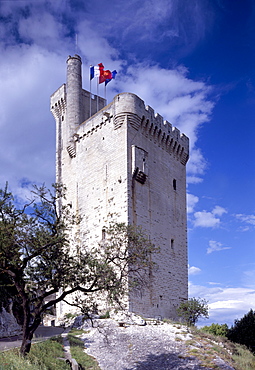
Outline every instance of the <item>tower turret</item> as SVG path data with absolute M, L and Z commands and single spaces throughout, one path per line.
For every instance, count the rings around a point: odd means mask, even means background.
M 66 96 L 67 118 L 67 123 L 69 131 L 68 143 L 67 145 L 69 149 L 68 151 L 74 149 L 74 142 L 73 135 L 78 126 L 82 123 L 83 119 L 82 112 L 82 83 L 81 66 L 82 62 L 79 55 L 75 54 L 75 56 L 69 56 L 67 60 L 67 73 Z

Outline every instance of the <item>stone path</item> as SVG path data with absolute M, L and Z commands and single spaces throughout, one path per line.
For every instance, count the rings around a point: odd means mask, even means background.
M 183 370 L 187 369 L 200 370 L 205 370 L 206 368 L 201 366 L 196 357 L 187 357 L 186 347 L 182 340 L 190 338 L 190 334 L 184 334 L 182 329 L 175 328 L 174 326 L 165 324 L 154 326 L 149 325 L 143 326 L 134 325 L 127 327 L 119 327 L 118 323 L 112 320 L 96 320 L 96 328 L 92 328 L 85 334 L 81 337 L 84 341 L 86 352 L 96 358 L 102 370 Z M 218 369 L 231 370 L 235 370 L 227 364 L 220 362 Z

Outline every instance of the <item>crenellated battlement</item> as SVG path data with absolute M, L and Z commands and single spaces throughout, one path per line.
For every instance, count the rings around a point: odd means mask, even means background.
M 130 125 L 133 129 L 141 131 L 143 135 L 160 147 L 176 157 L 184 166 L 187 162 L 189 157 L 189 140 L 187 136 L 181 133 L 178 129 L 174 127 L 159 114 L 154 112 L 153 108 L 145 105 L 144 101 L 134 94 L 128 93 L 123 93 L 115 96 L 112 103 L 111 103 L 82 124 L 77 131 L 78 136 L 76 140 L 90 136 L 96 132 L 103 125 L 113 122 L 115 131 L 123 125 Z
M 62 117 L 65 116 L 66 112 L 66 84 L 63 84 L 58 90 L 51 95 L 50 104 L 50 109 L 56 121 Z

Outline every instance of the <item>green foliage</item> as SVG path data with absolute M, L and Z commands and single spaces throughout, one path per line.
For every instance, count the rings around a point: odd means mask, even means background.
M 109 319 L 110 317 L 110 312 L 107 310 L 104 314 L 100 315 L 100 317 L 98 318 L 103 319 Z
M 234 350 L 232 354 L 232 358 L 236 370 L 254 370 L 255 368 L 255 357 L 253 353 L 249 351 L 246 347 L 238 344 L 235 344 Z
M 228 328 L 227 324 L 215 324 L 213 323 L 209 326 L 205 326 L 201 328 L 201 330 L 217 336 L 219 336 L 226 337 L 228 333 Z
M 76 294 L 75 301 L 68 302 L 80 308 L 85 315 L 96 312 L 97 308 L 96 298 L 101 292 L 109 302 L 120 304 L 129 284 L 134 289 L 139 289 L 147 283 L 152 267 L 151 254 L 157 250 L 150 242 L 141 229 L 121 223 L 111 224 L 106 230 L 106 238 L 98 245 L 86 245 L 80 234 L 71 238 L 70 229 L 81 222 L 79 217 L 71 215 L 70 205 L 66 204 L 65 197 L 65 187 L 55 184 L 52 192 L 44 187 L 35 187 L 31 195 L 31 201 L 24 205 L 21 209 L 17 208 L 14 197 L 7 187 L 0 191 L 0 277 L 10 282 L 22 308 L 23 341 L 21 347 L 21 354 L 25 355 L 29 352 L 34 331 L 40 324 L 43 314 L 50 308 L 67 297 Z M 56 298 L 56 292 L 62 292 Z M 77 252 L 75 245 L 79 245 Z
M 255 370 L 255 356 L 245 347 L 230 341 L 225 337 L 217 336 L 206 331 L 199 329 L 195 327 L 190 327 L 189 331 L 192 335 L 192 340 L 185 340 L 186 349 L 186 353 L 189 354 L 191 349 L 197 348 L 198 350 L 196 354 L 193 351 L 193 355 L 198 358 L 201 362 L 200 366 L 208 368 L 216 368 L 218 369 L 222 367 L 215 364 L 215 359 L 218 363 L 217 359 L 221 359 L 227 363 L 230 366 L 236 370 Z
M 232 341 L 247 346 L 254 354 L 255 352 L 255 312 L 251 309 L 248 313 L 244 315 L 244 317 L 239 320 L 235 320 L 234 324 L 229 330 L 227 337 Z
M 182 302 L 179 306 L 177 310 L 177 314 L 190 326 L 194 326 L 200 317 L 208 318 L 209 317 L 208 310 L 208 303 L 205 299 L 197 298 L 190 298 L 186 301 Z
M 91 356 L 90 356 L 84 352 L 84 342 L 80 339 L 69 333 L 68 335 L 68 339 L 70 344 L 70 349 L 72 357 L 75 358 L 76 361 L 83 366 L 83 368 L 90 370 L 100 370 L 100 368 L 98 365 L 96 360 Z
M 64 316 L 65 319 L 72 319 L 76 317 L 77 315 L 78 314 L 66 313 Z
M 70 334 L 74 336 L 79 336 L 85 333 L 87 333 L 89 332 L 82 329 L 73 328 L 69 331 L 69 335 Z
M 44 342 L 32 345 L 31 350 L 29 354 L 25 359 L 19 355 L 18 350 L 12 350 L 0 353 L 0 370 L 64 370 L 70 370 L 70 366 L 66 364 L 64 360 L 58 358 L 64 358 L 64 354 L 62 345 L 58 339 L 53 338 Z

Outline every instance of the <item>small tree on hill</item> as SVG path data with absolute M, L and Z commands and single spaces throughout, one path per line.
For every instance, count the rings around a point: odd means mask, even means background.
M 68 232 L 73 225 L 80 221 L 71 215 L 69 206 L 60 206 L 64 197 L 64 187 L 55 185 L 53 193 L 49 191 L 44 187 L 35 187 L 32 200 L 21 209 L 16 207 L 14 198 L 7 188 L 0 190 L 0 275 L 10 281 L 22 305 L 22 323 L 23 335 L 20 353 L 24 356 L 30 351 L 33 334 L 41 322 L 43 314 L 52 306 L 65 299 L 73 293 L 80 292 L 84 294 L 83 306 L 90 303 L 90 297 L 103 293 L 110 301 L 119 302 L 127 290 L 127 282 L 138 288 L 147 282 L 148 270 L 152 268 L 151 255 L 155 248 L 140 229 L 125 224 L 115 224 L 106 229 L 107 239 L 103 244 L 96 246 L 81 245 L 76 254 L 76 243 L 68 237 Z M 51 298 L 57 293 L 56 298 Z
M 239 320 L 234 320 L 234 325 L 230 328 L 227 336 L 229 340 L 247 346 L 254 354 L 255 352 L 255 312 L 251 309 L 248 313 L 243 316 L 244 317 Z
M 200 317 L 208 318 L 209 317 L 208 310 L 208 303 L 205 299 L 197 298 L 190 298 L 186 301 L 182 302 L 179 306 L 177 310 L 177 314 L 190 326 L 194 326 Z

